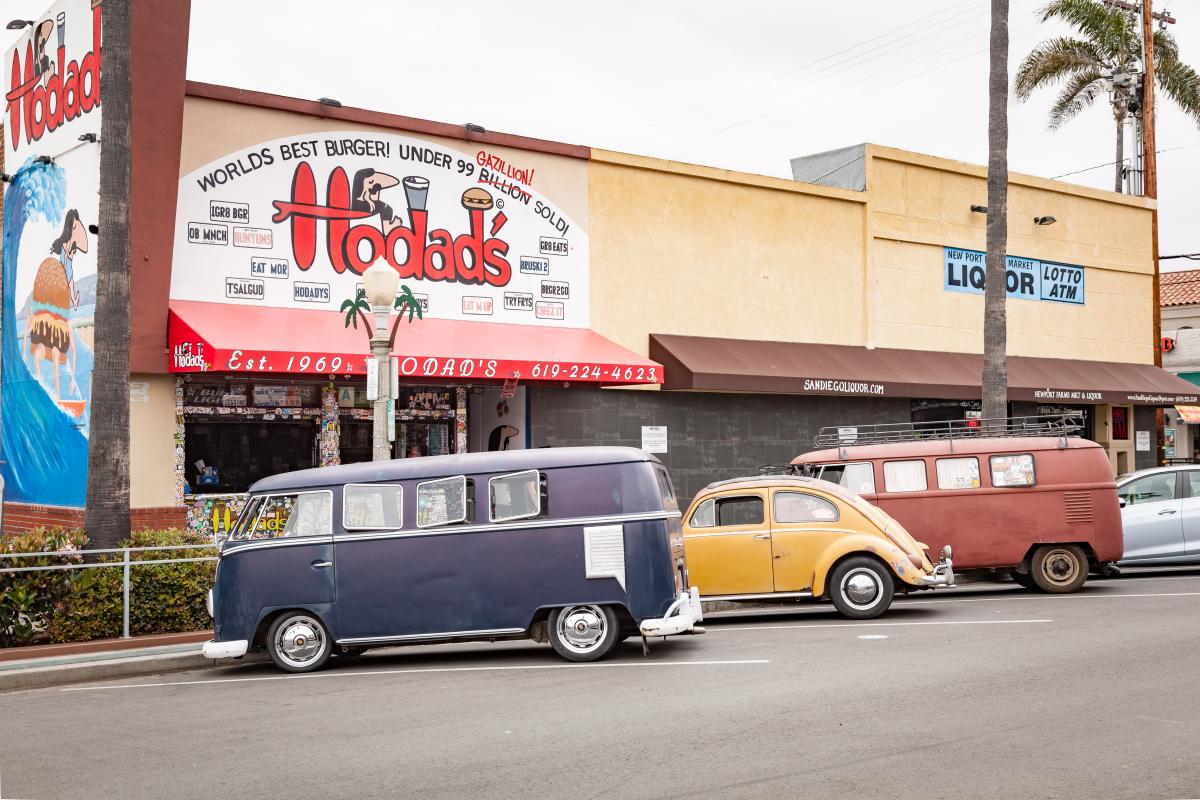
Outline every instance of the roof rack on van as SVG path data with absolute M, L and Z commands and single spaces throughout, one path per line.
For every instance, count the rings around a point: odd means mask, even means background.
M 838 447 L 937 440 L 950 440 L 998 437 L 1063 436 L 1083 430 L 1083 420 L 1080 414 L 1065 414 L 957 420 L 934 422 L 891 423 L 850 426 L 829 426 L 821 428 L 813 441 L 817 447 Z
M 799 474 L 796 465 L 790 464 L 766 464 L 759 467 L 758 474 L 762 476 L 771 475 L 795 475 Z

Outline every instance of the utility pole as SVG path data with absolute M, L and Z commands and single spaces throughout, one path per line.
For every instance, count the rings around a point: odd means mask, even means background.
M 1143 178 L 1144 196 L 1157 200 L 1156 140 L 1154 115 L 1155 111 L 1154 95 L 1155 81 L 1153 37 L 1153 15 L 1152 0 L 1142 0 L 1143 89 L 1142 112 L 1142 141 L 1145 172 Z M 1157 367 L 1162 367 L 1160 282 L 1157 207 L 1151 210 L 1153 275 L 1153 328 L 1154 362 Z

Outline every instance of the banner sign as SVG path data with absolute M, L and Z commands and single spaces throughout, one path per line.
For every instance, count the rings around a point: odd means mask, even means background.
M 9 174 L 4 201 L 2 344 L 0 416 L 0 463 L 7 501 L 80 507 L 85 503 L 93 357 L 100 150 L 101 9 L 98 0 L 59 0 L 22 32 L 13 45 L 1 54 L 5 100 L 3 117 L 4 171 Z
M 583 328 L 588 326 L 588 237 L 585 219 L 572 218 L 563 208 L 587 208 L 586 164 L 562 157 L 561 173 L 550 156 L 503 148 L 382 132 L 330 131 L 272 140 L 249 147 L 194 170 L 180 179 L 170 298 L 176 300 L 340 311 L 343 301 L 355 298 L 363 271 L 381 257 L 395 269 L 430 318 Z M 331 325 L 342 325 L 340 315 L 331 314 Z
M 1008 255 L 1006 259 L 1007 297 L 1015 299 L 1048 301 L 1080 305 L 1085 304 L 1085 271 L 1083 267 Z M 944 247 L 944 290 L 982 295 L 985 290 L 986 254 L 982 252 Z

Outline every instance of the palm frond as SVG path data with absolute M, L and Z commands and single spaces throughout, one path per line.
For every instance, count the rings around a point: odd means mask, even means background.
M 1172 35 L 1164 29 L 1156 30 L 1153 36 L 1155 62 L 1156 66 L 1173 63 L 1179 61 L 1179 52 L 1177 43 Z
M 400 310 L 401 317 L 407 312 L 408 320 L 410 324 L 413 320 L 414 312 L 417 318 L 423 319 L 423 313 L 419 303 L 407 285 L 402 285 L 400 293 L 396 298 L 394 307 Z
M 1132 16 L 1117 8 L 1107 5 L 1100 0 L 1053 0 L 1040 11 L 1042 22 L 1054 20 L 1066 23 L 1099 49 L 1109 59 L 1120 62 L 1127 60 L 1139 51 L 1139 42 L 1136 22 Z
M 1106 90 L 1105 82 L 1098 70 L 1077 73 L 1069 79 L 1049 112 L 1049 129 L 1055 130 L 1093 104 Z
M 1110 66 L 1104 55 L 1090 42 L 1068 37 L 1056 37 L 1043 42 L 1033 49 L 1019 65 L 1014 81 L 1014 93 L 1019 100 L 1023 101 L 1029 98 L 1035 90 L 1047 85 L 1055 84 L 1081 73 L 1097 72 Z
M 1176 59 L 1158 66 L 1155 74 L 1158 87 L 1188 115 L 1200 124 L 1200 75 L 1190 66 Z
M 344 313 L 349 310 L 352 310 L 355 306 L 355 301 L 351 299 L 347 299 L 341 304 L 340 311 Z

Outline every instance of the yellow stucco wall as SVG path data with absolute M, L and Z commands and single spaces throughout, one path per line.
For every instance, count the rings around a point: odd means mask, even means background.
M 1086 301 L 1083 306 L 1013 299 L 1008 303 L 1009 353 L 1016 355 L 1144 363 L 1153 363 L 1152 307 L 1151 208 L 1149 201 L 1015 174 L 1009 183 L 1009 254 L 1086 267 Z M 986 215 L 970 211 L 971 204 L 987 205 L 986 171 L 983 167 L 868 145 L 868 191 L 872 241 L 870 264 L 871 341 L 877 347 L 982 352 L 983 296 L 943 291 L 943 246 L 985 250 Z M 1048 227 L 1033 224 L 1034 216 L 1053 215 L 1057 221 Z
M 645 354 L 651 332 L 965 352 L 982 351 L 983 297 L 943 290 L 943 246 L 984 250 L 986 216 L 969 209 L 986 203 L 986 168 L 867 144 L 867 191 L 856 192 L 596 150 L 589 165 L 591 316 L 593 328 L 627 347 Z M 1153 363 L 1152 317 L 1151 201 L 1015 174 L 1009 180 L 1009 254 L 1086 267 L 1086 301 L 1083 306 L 1016 299 L 1009 301 L 1009 352 L 1013 355 Z M 1054 225 L 1035 226 L 1034 216 L 1055 216 Z
M 148 402 L 130 402 L 130 504 L 133 509 L 172 506 L 175 502 L 175 376 L 136 374 L 131 376 L 131 381 L 150 384 Z
M 593 150 L 589 169 L 591 322 L 594 329 L 633 351 L 647 353 L 649 333 L 659 333 L 767 340 L 862 344 L 864 332 L 864 272 L 865 198 L 860 193 Z

